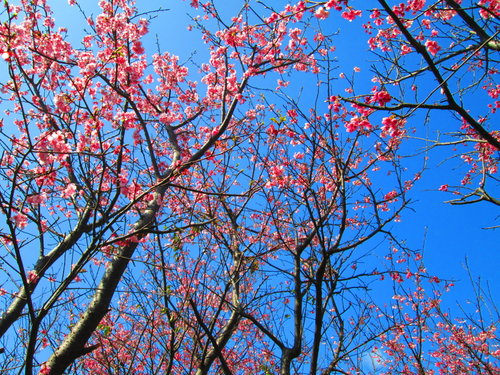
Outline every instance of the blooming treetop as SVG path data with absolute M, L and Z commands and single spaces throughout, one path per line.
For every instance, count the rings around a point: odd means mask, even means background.
M 456 1 L 440 1 L 431 7 L 424 1 L 412 1 L 392 7 L 381 0 L 364 25 L 370 48 L 409 57 L 419 53 L 425 64 L 394 78 L 389 71 L 376 77 L 371 92 L 345 97 L 337 91 L 333 77 L 333 37 L 328 24 L 338 15 L 346 21 L 360 20 L 366 12 L 347 0 L 301 1 L 280 5 L 248 1 L 231 17 L 225 17 L 212 1 L 185 3 L 194 14 L 189 27 L 200 31 L 200 45 L 207 50 L 206 60 L 188 64 L 176 55 L 145 44 L 152 23 L 162 12 L 144 12 L 131 0 L 100 0 L 97 16 L 86 16 L 84 3 L 73 0 L 68 3 L 84 15 L 87 25 L 79 43 L 69 42 L 70 29 L 59 28 L 47 0 L 4 1 L 0 34 L 0 51 L 8 76 L 1 83 L 3 111 L 0 201 L 4 224 L 0 231 L 2 272 L 6 277 L 0 288 L 4 311 L 0 319 L 0 333 L 6 357 L 4 368 L 27 373 L 196 373 L 367 373 L 365 358 L 376 359 L 388 372 L 415 373 L 472 367 L 483 371 L 497 372 L 494 326 L 455 325 L 439 308 L 441 282 L 427 274 L 420 255 L 409 250 L 391 232 L 391 224 L 398 221 L 421 171 L 406 171 L 399 158 L 401 146 L 408 137 L 411 115 L 417 108 L 450 110 L 461 116 L 460 143 L 473 142 L 475 151 L 465 160 L 472 165 L 471 177 L 496 172 L 498 136 L 483 119 L 477 119 L 459 104 L 440 71 L 449 62 L 488 73 L 474 83 L 496 100 L 495 69 L 488 53 L 497 50 L 496 34 L 477 31 Z M 447 103 L 429 104 L 416 95 L 414 104 L 396 92 L 399 85 L 432 73 Z M 464 48 L 467 38 L 460 36 L 451 48 L 442 43 L 438 26 L 452 28 L 456 18 L 473 30 L 480 43 Z M 498 3 L 480 0 L 476 10 L 487 27 L 496 21 Z M 385 286 L 394 288 L 393 305 L 383 305 L 368 291 Z M 297 83 L 303 76 L 315 84 L 308 91 L 316 100 L 301 99 Z M 390 246 L 389 255 L 368 251 L 379 240 Z M 439 328 L 433 339 L 426 332 Z M 494 114 L 497 102 L 486 109 Z

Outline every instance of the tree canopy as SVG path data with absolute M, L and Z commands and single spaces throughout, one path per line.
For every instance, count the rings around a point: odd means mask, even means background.
M 477 286 L 472 310 L 447 309 L 441 299 L 454 284 L 426 271 L 422 249 L 409 247 L 397 226 L 418 196 L 418 182 L 428 171 L 428 158 L 453 158 L 457 163 L 436 184 L 452 205 L 488 204 L 493 213 L 500 204 L 498 173 L 500 134 L 498 128 L 499 91 L 500 2 L 496 0 L 320 1 L 238 1 L 229 5 L 214 0 L 182 2 L 148 5 L 128 0 L 70 1 L 67 8 L 51 0 L 4 0 L 0 18 L 1 91 L 0 228 L 0 373 L 81 374 L 495 374 L 500 373 L 499 316 L 486 291 Z M 352 74 L 344 70 L 335 45 L 340 40 L 365 43 L 371 60 L 357 61 Z M 198 41 L 182 46 L 193 53 L 180 57 L 164 46 L 163 40 L 177 36 L 161 34 L 168 19 Z M 71 12 L 69 25 L 58 20 Z M 85 27 L 71 27 L 77 18 Z

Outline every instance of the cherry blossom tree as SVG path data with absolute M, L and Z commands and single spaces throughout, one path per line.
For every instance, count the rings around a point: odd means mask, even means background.
M 440 190 L 452 192 L 455 196 L 449 203 L 456 204 L 465 204 L 483 201 L 498 205 L 498 187 L 496 175 L 498 170 L 499 134 L 495 123 L 498 117 L 498 53 L 500 46 L 498 17 L 500 8 L 498 1 L 462 1 L 450 0 L 430 2 L 418 0 L 403 2 L 393 2 L 381 0 L 372 2 L 369 17 L 363 26 L 368 34 L 368 44 L 381 63 L 374 66 L 373 87 L 371 92 L 342 98 L 346 102 L 361 106 L 363 116 L 375 119 L 378 113 L 384 116 L 381 121 L 382 127 L 388 132 L 399 132 L 402 123 L 409 125 L 416 114 L 424 112 L 429 119 L 436 116 L 453 125 L 432 129 L 435 137 L 421 131 L 413 132 L 417 126 L 409 126 L 415 137 L 428 138 L 428 149 L 445 146 L 452 150 L 448 156 L 461 159 L 468 168 L 460 179 L 443 183 Z M 359 91 L 351 82 L 349 92 Z
M 486 178 L 494 180 L 498 135 L 489 125 L 497 104 L 484 108 L 491 113 L 479 118 L 461 102 L 476 87 L 494 98 L 497 2 L 481 1 L 468 8 L 454 1 L 413 1 L 393 7 L 381 0 L 365 25 L 370 45 L 385 63 L 377 71 L 374 89 L 367 95 L 355 95 L 356 85 L 349 80 L 349 98 L 337 91 L 334 32 L 328 31 L 335 16 L 353 21 L 367 13 L 352 2 L 336 0 L 286 4 L 246 1 L 230 16 L 214 2 L 184 4 L 194 14 L 188 27 L 199 34 L 206 57 L 183 59 L 147 43 L 151 27 L 164 13 L 145 11 L 129 0 L 100 0 L 98 15 L 88 16 L 83 2 L 68 1 L 86 19 L 86 30 L 75 43 L 74 30 L 59 27 L 48 0 L 4 1 L 0 37 L 0 47 L 7 73 L 1 83 L 2 103 L 0 208 L 2 215 L 0 272 L 2 371 L 14 373 L 171 374 L 435 373 L 472 368 L 478 373 L 497 373 L 500 351 L 492 317 L 471 315 L 458 322 L 440 306 L 441 294 L 452 286 L 426 273 L 420 253 L 407 248 L 393 230 L 411 201 L 412 189 L 424 171 L 403 165 L 400 154 L 411 133 L 412 115 L 420 110 L 452 112 L 460 117 L 455 141 L 437 139 L 436 144 L 464 144 L 463 159 L 472 166 L 466 182 L 480 179 L 479 187 L 459 198 L 463 201 L 479 198 L 496 202 L 485 190 Z M 405 84 L 419 85 L 430 73 L 438 83 L 430 93 L 406 95 Z M 459 71 L 464 77 L 457 92 L 448 87 Z M 444 95 L 446 102 L 427 103 L 436 94 Z

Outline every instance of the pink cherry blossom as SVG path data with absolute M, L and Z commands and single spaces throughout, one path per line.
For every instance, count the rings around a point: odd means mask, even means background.
M 30 283 L 35 283 L 39 280 L 39 276 L 37 272 L 33 270 L 30 270 L 27 274 L 27 282 Z
M 361 10 L 357 10 L 350 8 L 349 9 L 343 12 L 342 13 L 342 17 L 351 22 L 357 17 L 359 17 L 362 15 L 362 11 Z
M 432 55 L 436 55 L 441 49 L 441 48 L 438 43 L 434 40 L 427 40 L 425 43 L 425 45 L 427 49 Z
M 73 183 L 69 183 L 61 193 L 61 197 L 64 198 L 69 198 L 73 197 L 76 193 L 77 188 L 75 184 Z
M 20 229 L 25 229 L 28 224 L 28 217 L 22 213 L 17 213 L 12 216 L 12 220 L 16 226 Z
M 347 132 L 351 132 L 367 130 L 373 129 L 371 124 L 367 119 L 362 117 L 354 116 L 345 124 Z
M 327 19 L 329 15 L 329 11 L 327 11 L 324 7 L 320 7 L 314 12 L 315 17 L 321 20 Z
M 383 106 L 390 102 L 392 99 L 390 95 L 387 91 L 383 90 L 379 91 L 375 91 L 372 97 L 371 98 L 371 102 L 374 102 L 379 104 L 377 105 Z
M 51 368 L 44 363 L 41 367 L 39 373 L 41 375 L 47 375 L 51 373 Z

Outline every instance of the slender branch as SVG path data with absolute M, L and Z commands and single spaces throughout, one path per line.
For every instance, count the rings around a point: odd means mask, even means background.
M 412 46 L 425 60 L 439 85 L 442 89 L 447 100 L 452 109 L 467 121 L 481 137 L 488 141 L 491 145 L 500 150 L 500 141 L 498 140 L 491 134 L 478 122 L 470 115 L 468 111 L 457 103 L 448 87 L 445 80 L 437 68 L 432 58 L 426 48 L 412 36 L 410 32 L 399 18 L 389 6 L 385 0 L 378 0 L 384 9 L 393 20 L 401 32 Z

